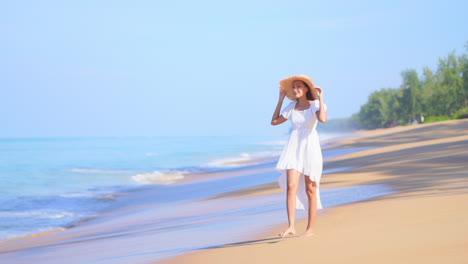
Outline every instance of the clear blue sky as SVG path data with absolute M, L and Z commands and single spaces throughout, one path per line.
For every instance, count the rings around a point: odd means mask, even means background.
M 398 87 L 401 81 L 400 72 L 411 67 L 419 71 L 425 66 L 436 69 L 438 59 L 455 50 L 458 55 L 465 52 L 464 46 L 468 38 L 468 1 L 414 1 L 408 0 L 386 1 L 259 1 L 246 0 L 226 1 L 94 1 L 25 1 L 2 1 L 0 12 L 0 90 L 0 137 L 147 136 L 176 135 L 271 135 L 287 131 L 288 125 L 273 127 L 269 124 L 278 97 L 278 82 L 285 77 L 298 74 L 308 74 L 323 88 L 330 118 L 348 117 L 357 112 L 370 93 L 381 88 Z

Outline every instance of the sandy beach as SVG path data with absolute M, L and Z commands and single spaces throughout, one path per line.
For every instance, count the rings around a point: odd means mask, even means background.
M 468 263 L 468 193 L 468 175 L 467 171 L 468 153 L 468 120 L 456 120 L 415 126 L 399 127 L 362 132 L 358 137 L 335 143 L 332 148 L 363 147 L 375 147 L 330 159 L 326 164 L 327 169 L 338 167 L 356 167 L 343 172 L 327 174 L 322 180 L 323 188 L 369 184 L 389 184 L 399 192 L 369 200 L 326 209 L 318 218 L 316 224 L 317 236 L 304 238 L 290 237 L 281 239 L 276 236 L 287 224 L 285 215 L 284 223 L 271 228 L 271 230 L 249 240 L 208 249 L 166 260 L 159 263 L 358 263 Z M 280 191 L 273 183 L 238 193 L 239 196 L 259 196 Z M 305 229 L 306 219 L 301 219 L 296 228 L 299 234 Z
M 305 238 L 289 237 L 281 239 L 276 236 L 287 224 L 286 213 L 283 209 L 285 198 L 276 181 L 278 174 L 274 169 L 274 162 L 270 161 L 260 165 L 220 173 L 194 175 L 176 189 L 144 188 L 133 193 L 117 195 L 118 206 L 93 219 L 66 230 L 0 243 L 0 263 L 163 263 L 310 263 L 427 263 L 468 263 L 468 231 L 468 179 L 467 174 L 468 150 L 468 120 L 455 120 L 436 123 L 360 132 L 355 136 L 339 142 L 329 143 L 329 151 L 352 149 L 361 150 L 327 159 L 324 170 L 331 172 L 322 176 L 323 203 L 330 205 L 319 211 L 316 226 L 317 235 Z M 365 186 L 391 186 L 392 192 L 369 199 L 359 193 L 350 194 L 364 197 L 356 202 L 335 205 L 329 201 L 336 195 L 344 195 L 340 188 L 355 192 L 363 192 Z M 190 193 L 190 200 L 169 200 L 162 204 L 151 201 L 155 195 L 164 196 L 164 192 L 176 190 L 181 196 Z M 299 236 L 307 224 L 303 214 L 299 214 L 296 230 Z M 215 187 L 211 193 L 198 194 L 197 186 L 211 184 Z M 190 230 L 191 237 L 186 236 L 185 230 Z

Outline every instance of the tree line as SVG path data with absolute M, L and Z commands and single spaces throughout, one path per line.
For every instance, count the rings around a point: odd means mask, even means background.
M 428 122 L 440 120 L 464 118 L 468 118 L 468 58 L 466 53 L 458 56 L 453 51 L 445 58 L 439 59 L 439 64 L 435 72 L 427 67 L 423 67 L 422 76 L 419 76 L 416 70 L 412 69 L 405 70 L 401 73 L 402 81 L 401 85 L 397 88 L 391 88 L 383 89 L 373 92 L 369 97 L 367 102 L 361 106 L 360 111 L 352 116 L 352 122 L 356 124 L 358 128 L 371 129 L 389 127 L 414 123 Z M 468 41 L 465 46 L 468 51 Z

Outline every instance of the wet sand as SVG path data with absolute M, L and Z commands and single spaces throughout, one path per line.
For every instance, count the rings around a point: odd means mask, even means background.
M 468 263 L 468 183 L 468 120 L 454 120 L 430 124 L 393 128 L 362 132 L 354 138 L 333 144 L 332 148 L 367 147 L 371 148 L 331 159 L 326 164 L 326 169 L 349 167 L 355 167 L 344 171 L 326 175 L 321 179 L 323 188 L 377 184 L 387 184 L 399 192 L 368 200 L 325 209 L 318 217 L 316 223 L 316 236 L 301 238 L 295 237 L 278 238 L 277 234 L 285 228 L 288 221 L 284 214 L 284 224 L 277 225 L 260 235 L 252 236 L 252 239 L 208 249 L 158 262 L 175 264 L 186 263 L 364 263 Z M 281 191 L 273 184 L 267 184 L 237 192 L 233 192 L 228 195 L 243 197 L 248 196 L 263 196 Z M 298 221 L 296 228 L 298 235 L 306 229 L 306 218 Z

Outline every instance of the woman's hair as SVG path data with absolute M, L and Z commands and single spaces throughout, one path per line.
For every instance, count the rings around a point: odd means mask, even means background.
M 311 89 L 307 83 L 303 81 L 302 81 L 304 84 L 308 89 L 307 93 L 306 91 L 306 96 L 307 100 L 311 100 L 312 101 L 317 99 L 319 98 L 313 98 L 313 93 L 312 95 Z

